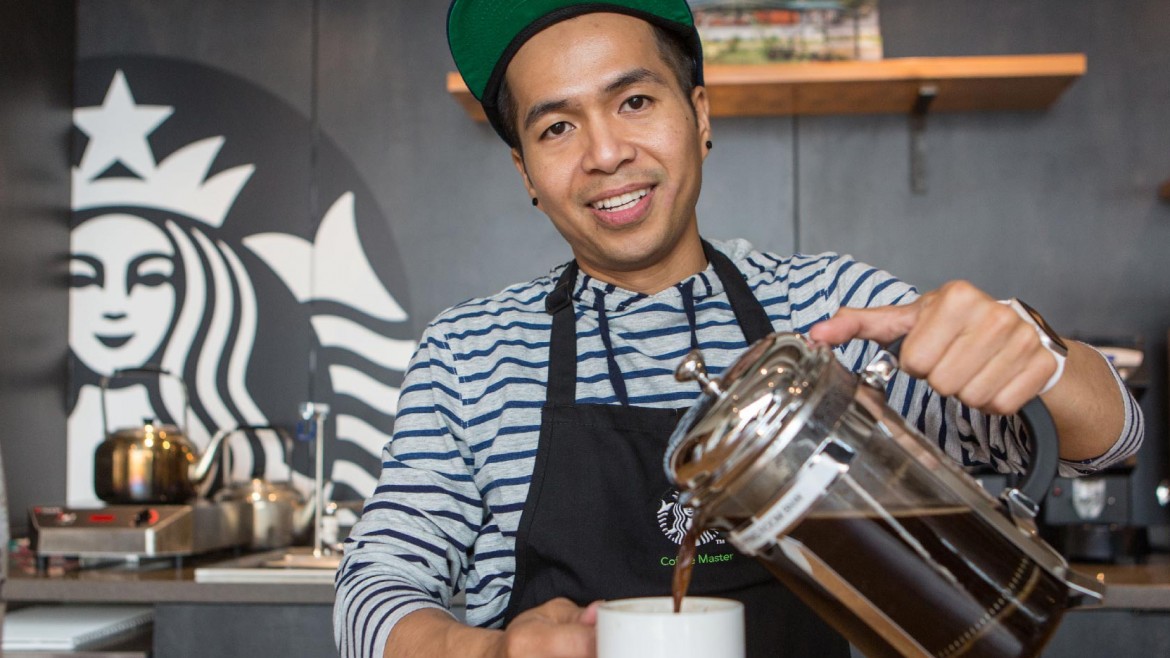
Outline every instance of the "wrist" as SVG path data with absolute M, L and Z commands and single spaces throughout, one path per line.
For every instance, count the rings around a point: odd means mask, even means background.
M 486 629 L 470 626 L 453 617 L 448 611 L 437 608 L 424 608 L 407 614 L 395 624 L 384 647 L 383 658 L 405 658 L 416 656 L 491 658 L 503 658 L 506 654 L 503 631 Z

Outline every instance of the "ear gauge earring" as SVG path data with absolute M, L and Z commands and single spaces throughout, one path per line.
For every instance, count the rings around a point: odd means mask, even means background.
M 713 142 L 711 140 L 707 140 L 705 144 L 707 150 L 712 150 L 713 146 Z
M 538 206 L 538 202 L 539 204 L 538 198 L 534 197 L 532 197 L 531 202 L 534 207 Z

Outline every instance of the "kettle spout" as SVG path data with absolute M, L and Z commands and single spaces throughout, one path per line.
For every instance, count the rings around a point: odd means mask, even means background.
M 206 451 L 198 461 L 188 466 L 188 479 L 192 485 L 198 487 L 206 480 L 217 460 L 219 454 L 225 443 L 225 439 L 236 430 L 220 430 L 213 437 L 207 447 Z

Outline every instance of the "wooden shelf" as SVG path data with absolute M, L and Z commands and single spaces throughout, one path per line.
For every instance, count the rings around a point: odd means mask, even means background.
M 1086 71 L 1086 58 L 1082 53 L 1031 55 L 963 57 L 901 58 L 872 61 L 791 63 L 747 66 L 710 65 L 704 70 L 714 117 L 897 113 L 910 113 L 924 87 L 934 86 L 935 96 L 928 109 L 932 112 L 1043 110 L 1052 105 L 1066 88 Z M 481 108 L 456 71 L 447 75 L 447 89 L 474 120 L 486 121 Z

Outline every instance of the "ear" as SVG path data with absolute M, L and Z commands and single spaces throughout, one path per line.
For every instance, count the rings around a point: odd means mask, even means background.
M 705 87 L 701 85 L 696 85 L 691 92 L 691 101 L 695 112 L 697 128 L 697 136 L 700 150 L 703 154 L 704 160 L 708 153 L 705 144 L 711 137 L 710 110 L 709 101 Z
M 538 195 L 532 184 L 524 162 L 523 156 L 518 148 L 512 148 L 511 153 L 513 163 L 521 178 L 529 197 L 537 198 Z

